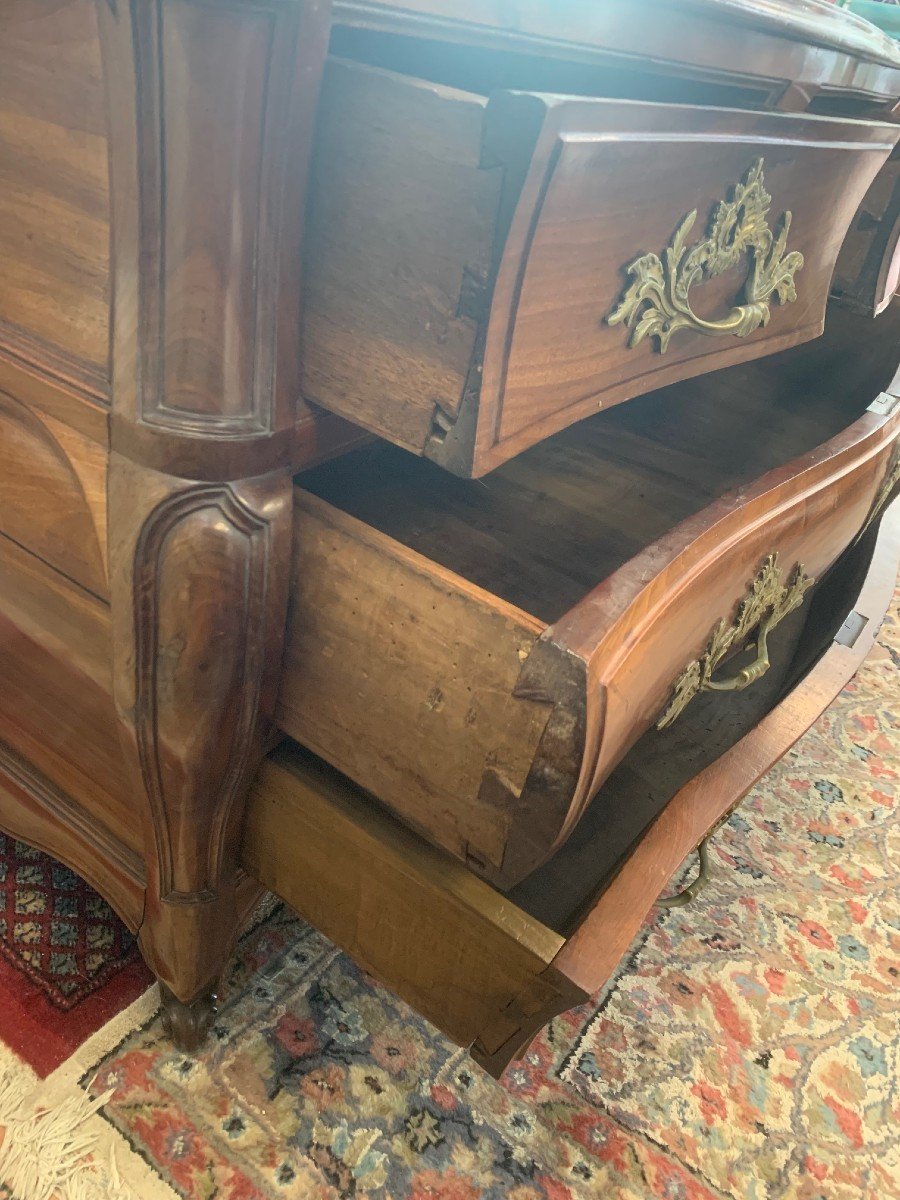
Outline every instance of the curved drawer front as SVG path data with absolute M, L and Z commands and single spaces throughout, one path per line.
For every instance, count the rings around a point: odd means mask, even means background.
M 586 739 L 577 788 L 561 837 L 571 828 L 588 800 L 638 737 L 654 724 L 663 729 L 676 723 L 701 691 L 718 690 L 723 706 L 731 701 L 729 693 L 753 686 L 767 671 L 766 634 L 805 603 L 805 594 L 881 509 L 898 481 L 898 433 L 900 413 L 887 416 L 873 411 L 814 454 L 769 475 L 748 491 L 724 499 L 687 522 L 608 579 L 544 636 L 548 642 L 588 662 Z M 745 648 L 753 652 L 729 666 L 729 659 Z M 898 401 L 886 396 L 884 407 L 897 409 Z
M 672 795 L 660 816 L 636 838 L 620 839 L 621 860 L 609 855 L 608 830 L 601 825 L 568 863 L 554 862 L 506 897 L 407 830 L 320 760 L 286 743 L 262 764 L 249 802 L 242 846 L 243 867 L 460 1044 L 469 1047 L 484 1067 L 497 1075 L 550 1017 L 585 1000 L 605 984 L 683 859 L 815 720 L 846 684 L 871 646 L 893 592 L 900 538 L 900 511 L 894 511 L 881 529 L 875 549 L 857 547 L 870 566 L 842 598 L 867 619 L 854 644 L 833 641 L 815 667 L 781 699 L 767 716 L 706 769 L 696 773 Z M 646 779 L 634 771 L 621 801 L 640 809 Z
M 0 532 L 99 597 L 107 596 L 106 553 L 106 455 L 104 449 L 73 428 L 44 413 L 32 409 L 0 392 Z
M 484 97 L 333 59 L 326 71 L 310 192 L 303 341 L 303 391 L 309 399 L 462 476 L 481 475 L 556 431 L 601 409 L 683 378 L 774 352 L 820 334 L 836 255 L 861 199 L 900 135 L 893 125 L 817 117 L 507 92 Z
M 478 458 L 482 466 L 493 465 L 578 418 L 673 381 L 778 350 L 821 334 L 834 261 L 857 205 L 898 137 L 892 126 L 803 117 L 606 102 L 546 100 L 546 116 L 499 271 L 485 354 Z M 521 98 L 502 95 L 488 111 L 488 121 L 513 126 Z

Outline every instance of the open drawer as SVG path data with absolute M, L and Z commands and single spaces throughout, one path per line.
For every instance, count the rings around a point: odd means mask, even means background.
M 715 691 L 722 706 L 737 702 L 720 688 L 759 687 L 766 665 L 766 633 L 806 604 L 806 592 L 861 530 L 884 492 L 900 421 L 900 401 L 886 393 L 864 413 L 880 371 L 889 380 L 900 318 L 897 306 L 880 319 L 883 336 L 864 356 L 849 352 L 864 320 L 847 315 L 815 349 L 823 373 L 810 372 L 806 347 L 687 385 L 675 385 L 562 432 L 479 482 L 459 480 L 393 447 L 373 447 L 300 476 L 295 491 L 295 550 L 286 654 L 278 716 L 279 727 L 363 786 L 414 828 L 502 888 L 516 884 L 563 843 L 608 775 L 638 738 L 654 724 L 678 725 L 699 692 Z M 728 659 L 756 641 L 756 660 L 730 665 Z
M 507 897 L 399 824 L 339 774 L 296 746 L 281 747 L 265 762 L 256 779 L 248 807 L 242 854 L 245 868 L 459 1044 L 471 1047 L 475 1058 L 497 1075 L 548 1019 L 597 991 L 608 979 L 679 863 L 812 723 L 848 681 L 871 646 L 892 594 L 900 545 L 900 512 L 895 504 L 875 539 L 874 522 L 820 591 L 813 669 L 805 664 L 799 681 L 785 677 L 786 694 L 766 712 L 748 713 L 734 741 L 728 729 L 718 731 L 728 746 L 718 758 L 691 765 L 689 749 L 678 745 L 675 726 L 657 736 L 656 759 L 680 759 L 687 772 L 656 818 L 637 830 L 611 865 L 605 846 L 608 829 L 601 821 L 572 855 L 568 845 L 524 886 Z M 613 778 L 623 810 L 640 800 L 648 785 L 644 745 L 635 749 Z M 658 771 L 654 785 L 666 789 Z
M 326 71 L 310 189 L 302 362 L 307 398 L 462 476 L 480 476 L 540 440 L 586 416 L 662 385 L 795 345 L 820 334 L 836 256 L 858 205 L 900 135 L 896 126 L 808 116 L 505 92 L 486 98 L 345 61 L 331 60 Z

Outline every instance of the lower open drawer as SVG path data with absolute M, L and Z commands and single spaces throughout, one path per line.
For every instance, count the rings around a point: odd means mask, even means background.
M 656 723 L 681 729 L 706 691 L 729 709 L 739 703 L 728 687 L 757 692 L 767 663 L 778 664 L 764 631 L 809 608 L 809 589 L 864 527 L 889 468 L 900 422 L 900 401 L 886 394 L 865 410 L 893 372 L 900 307 L 878 321 L 880 340 L 845 315 L 814 350 L 803 348 L 655 393 L 567 430 L 478 481 L 459 480 L 393 447 L 374 447 L 299 476 L 295 495 L 295 550 L 288 635 L 278 719 L 282 730 L 353 779 L 423 835 L 502 889 L 519 883 L 563 845 L 623 755 Z M 755 643 L 755 660 L 735 657 Z M 860 357 L 858 337 L 867 336 L 868 355 Z
M 876 536 L 875 524 L 835 566 L 812 597 L 816 619 L 777 634 L 789 649 L 789 666 L 776 683 L 783 695 L 767 697 L 737 723 L 727 716 L 719 721 L 704 745 L 709 766 L 690 775 L 690 750 L 678 728 L 653 733 L 629 755 L 608 783 L 623 803 L 674 778 L 673 760 L 679 760 L 687 776 L 652 822 L 637 830 L 625 853 L 610 867 L 596 850 L 608 833 L 602 822 L 574 838 L 523 886 L 504 896 L 449 855 L 429 845 L 379 807 L 342 776 L 309 753 L 288 743 L 270 756 L 258 774 L 249 805 L 243 851 L 244 869 L 280 896 L 378 978 L 498 1075 L 550 1017 L 582 1001 L 605 983 L 678 864 L 829 704 L 868 652 L 892 593 L 900 544 L 900 505 L 895 505 Z

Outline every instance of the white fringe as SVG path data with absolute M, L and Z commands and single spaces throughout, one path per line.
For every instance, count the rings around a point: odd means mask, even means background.
M 138 1200 L 136 1193 L 121 1181 L 112 1149 L 105 1162 L 97 1159 L 96 1137 L 84 1129 L 85 1124 L 112 1097 L 112 1090 L 93 1100 L 84 1093 L 71 1094 L 52 1107 L 41 1104 L 38 1092 L 23 1097 L 21 1081 L 10 1070 L 0 1068 L 0 1128 L 4 1137 L 0 1149 L 0 1178 L 19 1200 Z

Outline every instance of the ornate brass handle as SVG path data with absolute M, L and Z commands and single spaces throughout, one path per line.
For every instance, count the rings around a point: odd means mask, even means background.
M 763 676 L 770 667 L 767 644 L 768 635 L 785 617 L 802 603 L 805 594 L 814 581 L 806 575 L 801 564 L 796 565 L 787 583 L 782 583 L 776 553 L 766 558 L 730 624 L 721 619 L 713 630 L 704 653 L 687 665 L 675 684 L 669 705 L 657 724 L 659 730 L 670 725 L 697 694 L 707 690 L 742 690 Z M 740 645 L 758 627 L 759 631 L 756 640 L 756 660 L 732 677 L 721 680 L 713 680 L 713 673 L 729 652 Z
M 689 247 L 684 244 L 697 218 L 696 208 L 682 219 L 662 259 L 652 251 L 639 257 L 626 268 L 633 280 L 606 321 L 611 325 L 625 323 L 632 331 L 628 346 L 635 347 L 646 337 L 655 337 L 661 354 L 667 350 L 672 335 L 683 328 L 709 335 L 730 335 L 744 337 L 768 323 L 772 298 L 783 304 L 796 299 L 794 275 L 803 265 L 803 255 L 797 251 L 785 252 L 792 213 L 784 212 L 776 235 L 768 226 L 767 217 L 772 198 L 764 189 L 763 158 L 757 160 L 733 190 L 732 199 L 720 201 L 712 213 L 707 238 Z M 723 318 L 714 322 L 698 316 L 691 307 L 689 293 L 695 283 L 718 276 L 737 264 L 746 251 L 750 257 L 750 269 L 740 302 Z
M 774 613 L 761 624 L 759 635 L 756 641 L 757 656 L 754 662 L 743 668 L 733 676 L 720 680 L 710 679 L 706 685 L 710 690 L 733 691 L 742 690 L 762 677 L 769 669 L 771 664 L 768 653 L 767 642 L 768 634 L 781 618 Z

